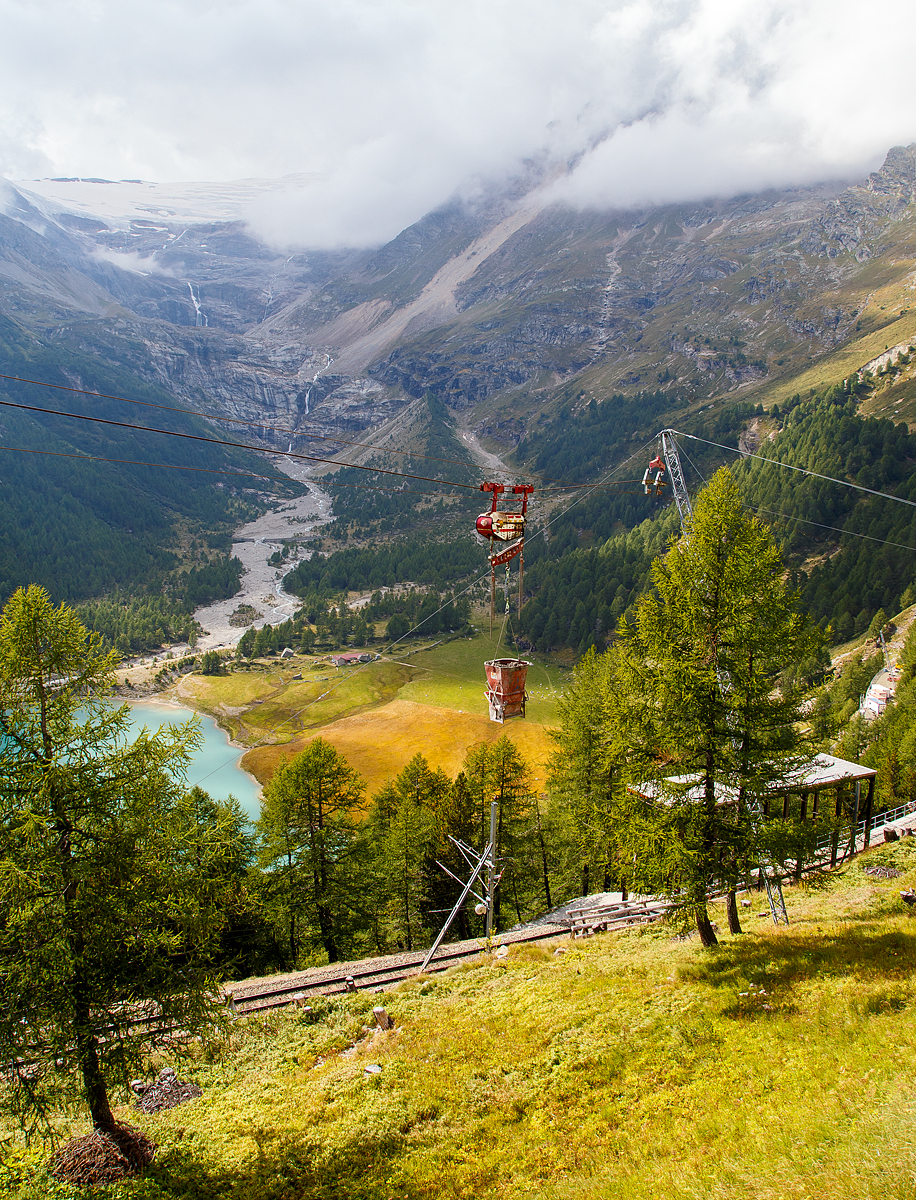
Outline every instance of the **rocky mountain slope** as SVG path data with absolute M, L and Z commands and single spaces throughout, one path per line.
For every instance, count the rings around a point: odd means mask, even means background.
M 256 241 L 233 209 L 199 187 L 194 206 L 170 201 L 146 185 L 43 181 L 4 188 L 0 218 L 1 311 L 30 336 L 65 353 L 70 346 L 128 369 L 203 413 L 232 415 L 281 428 L 246 431 L 271 445 L 304 449 L 310 436 L 352 435 L 385 424 L 411 400 L 431 391 L 494 449 L 512 450 L 536 418 L 562 402 L 657 390 L 692 405 L 742 396 L 765 403 L 806 383 L 814 365 L 827 362 L 826 376 L 836 378 L 916 335 L 916 315 L 910 307 L 916 261 L 916 146 L 893 148 L 881 170 L 861 182 L 766 193 L 637 211 L 576 212 L 550 203 L 549 185 L 539 182 L 473 204 L 456 202 L 429 215 L 379 250 L 283 253 Z

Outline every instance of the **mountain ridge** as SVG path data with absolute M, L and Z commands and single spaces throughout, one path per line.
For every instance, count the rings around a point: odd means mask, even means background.
M 573 422 L 590 402 L 637 406 L 625 437 L 607 435 L 614 454 L 645 433 L 638 413 L 652 411 L 654 422 L 707 413 L 768 409 L 859 374 L 868 362 L 883 386 L 862 391 L 862 403 L 897 420 L 916 419 L 916 368 L 898 369 L 884 356 L 916 339 L 916 145 L 892 148 L 880 170 L 862 180 L 633 210 L 577 211 L 545 203 L 544 180 L 534 174 L 501 194 L 444 205 L 378 249 L 281 252 L 258 241 L 240 220 L 178 222 L 166 210 L 116 220 L 63 206 L 7 184 L 0 208 L 0 311 L 28 350 L 7 358 L 4 373 L 40 379 L 39 362 L 49 354 L 73 383 L 84 377 L 71 363 L 92 361 L 142 382 L 212 422 L 227 417 L 250 422 L 241 438 L 275 450 L 334 452 L 330 438 L 386 442 L 383 456 L 362 455 L 365 465 L 393 464 L 391 432 L 400 429 L 410 453 L 423 454 L 443 426 L 426 399 L 441 403 L 474 442 L 524 467 L 562 433 L 561 411 Z M 467 439 L 457 438 L 451 456 L 465 460 Z M 354 513 L 353 496 L 339 507 Z

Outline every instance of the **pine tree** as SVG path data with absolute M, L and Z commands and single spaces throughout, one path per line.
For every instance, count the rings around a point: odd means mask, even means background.
M 330 962 L 339 961 L 348 926 L 351 853 L 356 839 L 355 820 L 366 788 L 362 777 L 331 744 L 317 737 L 299 754 L 282 764 L 265 788 L 261 812 L 257 825 L 260 841 L 259 863 L 275 878 L 274 904 L 279 920 L 285 924 L 290 963 L 296 963 L 302 942 L 322 945 Z
M 806 852 L 811 829 L 792 822 L 759 822 L 749 803 L 786 780 L 801 762 L 800 693 L 776 689 L 776 677 L 786 665 L 815 654 L 821 635 L 795 608 L 795 598 L 784 582 L 779 553 L 766 527 L 743 509 L 734 478 L 723 468 L 700 495 L 684 534 L 652 568 L 653 591 L 639 599 L 632 624 L 625 623 L 611 655 L 604 694 L 606 754 L 630 788 L 618 787 L 622 848 L 634 862 L 634 888 L 678 897 L 694 917 L 704 945 L 716 942 L 706 909 L 706 895 L 713 886 L 733 888 L 762 857 L 771 856 L 784 863 Z
M 49 1093 L 72 1086 L 75 1074 L 96 1128 L 116 1129 L 109 1101 L 109 1083 L 140 1067 L 145 1054 L 182 1036 L 205 1034 L 220 1018 L 211 963 L 222 918 L 216 891 L 200 881 L 217 877 L 226 854 L 227 832 L 219 819 L 200 824 L 197 800 L 186 792 L 182 777 L 200 737 L 194 721 L 127 742 L 128 709 L 111 707 L 104 698 L 111 685 L 117 655 L 105 653 L 68 606 L 53 607 L 41 587 L 15 592 L 0 618 L 0 1058 L 6 1065 L 3 1099 L 25 1122 L 42 1118 Z M 130 1024 L 140 1005 L 156 1004 L 158 1019 L 147 1026 Z

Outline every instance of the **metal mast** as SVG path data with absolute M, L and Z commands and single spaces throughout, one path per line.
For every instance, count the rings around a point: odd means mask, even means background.
M 677 506 L 683 535 L 687 537 L 686 522 L 692 515 L 692 507 L 683 472 L 673 430 L 667 429 L 661 432 L 661 450 L 671 484 L 673 497 Z M 772 917 L 775 924 L 789 923 L 779 874 L 772 863 L 760 863 L 760 870 L 766 889 Z M 748 809 L 756 824 L 765 817 L 759 797 L 752 794 L 747 796 Z M 731 689 L 731 682 L 727 671 L 717 664 L 716 672 L 720 692 L 724 700 Z M 733 723 L 730 713 L 726 710 L 726 720 L 730 727 Z
M 668 429 L 661 431 L 661 445 L 662 453 L 671 483 L 673 496 L 678 509 L 683 533 L 685 523 L 692 515 L 692 507 L 684 478 L 673 430 Z

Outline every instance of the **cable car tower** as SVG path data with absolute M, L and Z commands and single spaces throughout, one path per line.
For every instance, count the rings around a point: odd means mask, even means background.
M 692 506 L 686 485 L 673 429 L 665 429 L 660 434 L 661 454 L 650 462 L 643 477 L 643 484 L 646 495 L 662 495 L 666 486 L 670 483 L 672 495 L 678 510 L 683 538 L 688 541 L 687 522 L 692 516 Z M 776 925 L 789 923 L 779 874 L 773 863 L 761 862 L 758 867 L 765 884 L 772 918 Z M 748 808 L 756 824 L 764 819 L 763 807 L 757 795 L 747 794 Z M 719 690 L 723 698 L 727 697 L 731 689 L 731 681 L 727 671 L 717 664 L 716 671 Z M 726 720 L 731 728 L 734 722 L 727 711 Z

